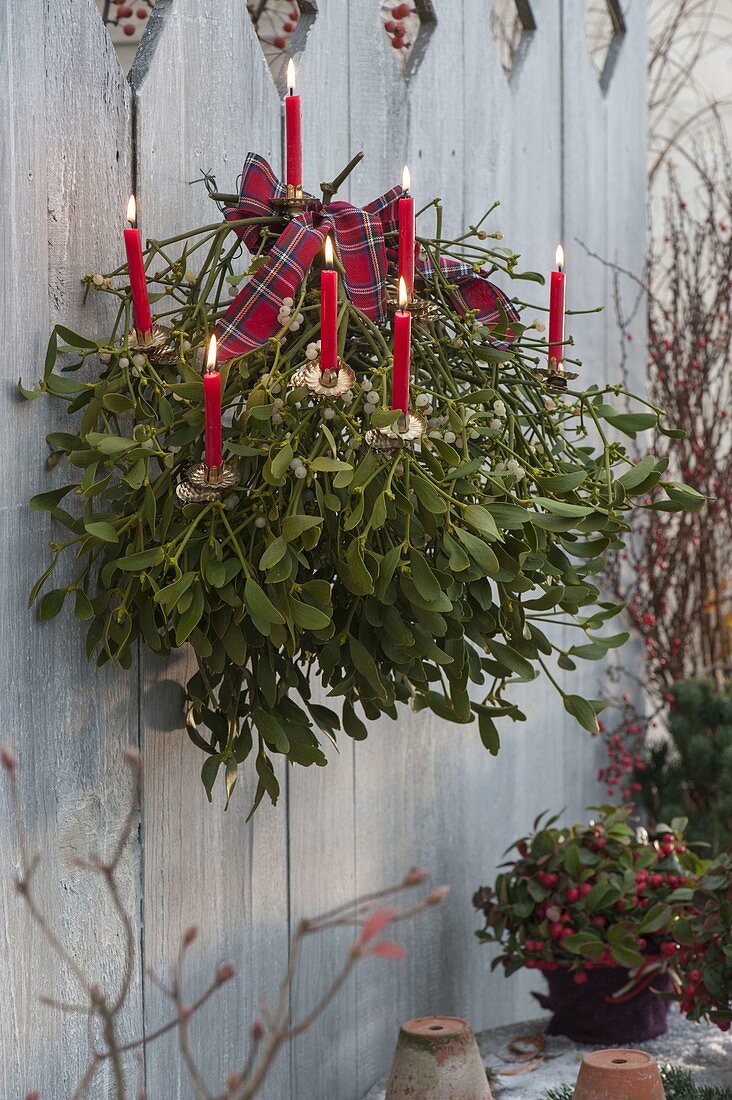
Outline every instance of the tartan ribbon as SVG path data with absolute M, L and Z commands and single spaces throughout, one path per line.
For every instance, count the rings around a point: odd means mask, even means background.
M 253 350 L 275 335 L 281 327 L 278 315 L 285 297 L 294 297 L 327 236 L 332 233 L 344 273 L 344 288 L 351 302 L 369 318 L 381 322 L 387 315 L 386 278 L 390 263 L 394 264 L 397 253 L 396 245 L 387 247 L 385 234 L 398 231 L 398 201 L 404 191 L 396 186 L 361 209 L 341 200 L 324 205 L 311 198 L 314 207 L 300 211 L 266 248 L 266 258 L 229 306 L 217 327 L 220 363 Z M 490 336 L 495 345 L 505 348 L 512 338 L 506 323 L 519 318 L 509 299 L 480 272 L 476 273 L 469 264 L 441 256 L 440 268 L 451 285 L 449 295 L 460 314 L 474 311 L 476 319 L 489 327 L 501 325 L 505 339 Z M 276 200 L 286 198 L 286 190 L 264 158 L 250 152 L 243 167 L 238 205 L 224 208 L 225 219 L 232 221 L 277 214 Z M 260 247 L 260 225 L 234 226 L 235 231 L 252 253 Z M 417 251 L 416 270 L 428 279 L 434 273 L 428 257 Z

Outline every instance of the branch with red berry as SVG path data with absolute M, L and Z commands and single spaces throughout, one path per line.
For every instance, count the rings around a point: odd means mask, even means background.
M 683 842 L 684 819 L 660 826 L 654 838 L 630 825 L 630 807 L 601 807 L 595 820 L 565 828 L 556 827 L 556 817 L 535 821 L 532 833 L 516 842 L 517 857 L 506 864 L 492 887 L 481 887 L 474 896 L 474 904 L 485 916 L 485 926 L 476 933 L 480 941 L 499 944 L 502 949 L 491 965 L 503 967 L 507 976 L 523 968 L 546 971 L 569 970 L 578 986 L 587 982 L 589 972 L 598 968 L 621 968 L 628 971 L 628 981 L 614 997 L 618 1001 L 634 996 L 661 974 L 669 974 L 684 1011 L 694 1020 L 707 1016 L 724 1029 L 728 1020 L 731 965 L 729 945 L 732 880 L 719 869 L 705 865 Z M 721 954 L 726 968 L 726 977 L 719 978 Z M 709 952 L 711 957 L 704 966 L 697 961 Z M 702 999 L 702 981 L 707 983 Z

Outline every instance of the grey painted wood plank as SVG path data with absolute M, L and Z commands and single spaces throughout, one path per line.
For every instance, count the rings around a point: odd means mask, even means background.
M 37 881 L 38 896 L 53 927 L 90 976 L 111 991 L 120 977 L 123 952 L 121 929 L 99 886 L 70 865 L 95 847 L 108 848 L 116 834 L 130 776 L 122 760 L 123 745 L 138 742 L 135 679 L 87 666 L 83 652 L 84 629 L 66 612 L 51 624 L 39 624 L 27 609 L 27 591 L 48 560 L 47 540 L 58 536 L 47 516 L 28 512 L 27 496 L 68 479 L 68 471 L 44 472 L 45 432 L 66 425 L 58 407 L 42 401 L 26 406 L 11 395 L 19 373 L 29 383 L 39 376 L 50 326 L 58 321 L 96 333 L 104 321 L 97 302 L 82 310 L 80 276 L 113 263 L 121 247 L 121 231 L 130 177 L 130 97 L 96 8 L 86 0 L 73 8 L 33 3 L 3 5 L 0 15 L 0 64 L 4 93 L 0 110 L 0 176 L 6 223 L 0 281 L 2 344 L 13 353 L 2 360 L 7 407 L 3 420 L 3 454 L 12 475 L 3 480 L 0 543 L 7 570 L 0 600 L 0 629 L 6 641 L 0 675 L 5 711 L 3 740 L 10 740 L 19 757 L 21 792 L 31 843 L 45 857 Z M 11 888 L 15 849 L 4 782 L 0 796 L 0 906 L 3 942 L 0 964 L 4 994 L 0 1012 L 0 1094 L 11 1097 L 35 1086 L 54 1096 L 67 1095 L 86 1064 L 85 1026 L 37 1004 L 40 993 L 78 1000 L 73 980 L 46 947 Z M 138 904 L 139 870 L 136 852 L 122 867 L 123 902 L 134 912 Z M 142 1016 L 138 989 L 122 1021 L 126 1039 L 141 1032 Z M 94 1097 L 109 1096 L 109 1078 L 101 1073 L 93 1092 Z M 138 1069 L 130 1067 L 130 1085 L 141 1085 Z
M 294 929 L 300 919 L 320 913 L 352 897 L 356 891 L 355 870 L 353 777 L 354 757 L 353 742 L 341 733 L 338 753 L 325 737 L 321 744 L 329 762 L 327 768 L 287 768 L 289 853 L 290 923 Z M 349 5 L 322 4 L 297 65 L 297 88 L 302 97 L 303 123 L 304 189 L 320 197 L 320 182 L 335 178 L 359 147 L 350 145 L 348 67 Z M 358 1023 L 354 980 L 349 982 L 316 1026 L 291 1045 L 291 1100 L 310 1100 L 314 1096 L 348 1097 L 353 1089 Z M 306 943 L 298 979 L 290 1001 L 294 1020 L 304 1016 L 339 973 L 354 935 L 350 929 L 342 929 Z M 370 174 L 362 163 L 335 199 L 348 199 L 351 180 Z M 319 702 L 340 711 L 339 704 L 315 688 Z
M 228 813 L 224 813 L 221 789 L 215 788 L 213 805 L 208 804 L 200 779 L 201 755 L 182 731 L 186 654 L 167 669 L 143 652 L 141 716 L 145 760 L 144 879 L 143 919 L 146 964 L 162 975 L 171 969 L 185 927 L 195 922 L 201 929 L 200 942 L 191 950 L 190 990 L 202 989 L 217 962 L 230 957 L 237 965 L 237 985 L 225 989 L 194 1026 L 194 1050 L 207 1081 L 220 1090 L 226 1072 L 243 1062 L 248 1031 L 263 996 L 271 1001 L 288 955 L 288 896 L 285 798 L 276 809 L 264 805 L 249 825 L 244 822 L 256 788 L 250 768 L 240 782 Z M 247 150 L 263 152 L 277 167 L 280 148 L 280 103 L 243 5 L 236 0 L 178 0 L 157 10 L 150 34 L 154 44 L 131 74 L 138 88 L 137 123 L 137 174 L 144 233 L 160 237 L 214 220 L 217 212 L 202 186 L 188 186 L 203 171 L 213 172 L 222 190 L 233 191 Z M 148 1049 L 147 1082 L 151 1097 L 180 1100 L 193 1096 L 173 1037 Z M 156 1027 L 168 1012 L 165 1000 L 149 981 L 145 997 L 146 1029 Z M 274 1098 L 290 1094 L 288 1059 L 282 1055 L 263 1096 Z
M 317 1099 L 358 1097 L 388 1064 L 398 1023 L 408 1015 L 433 1011 L 465 1013 L 482 1028 L 531 1014 L 531 978 L 489 975 L 489 953 L 473 940 L 472 889 L 492 877 L 501 852 L 541 808 L 567 805 L 570 818 L 597 798 L 598 743 L 570 722 L 548 684 L 540 682 L 522 693 L 528 724 L 503 731 L 501 756 L 489 758 L 471 729 L 450 729 L 425 714 L 377 724 L 365 745 L 344 743 L 325 771 L 292 772 L 280 807 L 264 807 L 248 827 L 243 820 L 254 785 L 245 778 L 228 813 L 207 804 L 199 781 L 200 756 L 181 731 L 185 655 L 166 668 L 142 656 L 140 705 L 146 768 L 143 822 L 144 878 L 140 931 L 147 964 L 165 974 L 188 923 L 200 923 L 203 934 L 190 971 L 191 991 L 202 986 L 221 957 L 234 957 L 242 975 L 237 993 L 228 991 L 196 1028 L 196 1049 L 213 1084 L 234 1063 L 261 994 L 269 995 L 286 960 L 289 927 L 299 916 L 401 876 L 410 864 L 423 864 L 454 887 L 450 903 L 399 933 L 410 954 L 404 965 L 373 961 L 362 968 L 329 1017 L 281 1059 L 264 1096 Z M 644 2 L 627 2 L 628 32 L 605 96 L 590 65 L 583 37 L 584 0 L 565 0 L 562 9 L 537 6 L 539 26 L 509 81 L 498 64 L 483 0 L 437 7 L 439 22 L 418 72 L 405 85 L 373 5 L 323 2 L 299 67 L 306 123 L 306 183 L 313 191 L 360 147 L 368 154 L 343 193 L 362 203 L 399 181 L 403 162 L 411 162 L 418 198 L 444 197 L 447 229 L 457 229 L 497 196 L 503 202 L 492 223 L 535 269 L 549 271 L 557 239 L 565 235 L 570 307 L 584 307 L 609 298 L 608 275 L 574 240 L 635 270 L 644 256 Z M 101 326 L 96 301 L 81 314 L 79 276 L 121 255 L 119 233 L 131 178 L 130 95 L 91 0 L 79 0 L 72 11 L 13 0 L 0 13 L 0 67 L 10 92 L 0 106 L 0 181 L 11 206 L 0 274 L 2 344 L 18 351 L 5 365 L 7 393 L 17 373 L 33 378 L 52 321 Z M 57 419 L 50 406 L 9 404 L 5 453 L 23 460 L 1 503 L 0 542 L 12 579 L 0 598 L 0 629 L 15 639 L 0 670 L 7 715 L 24 767 L 24 795 L 34 837 L 43 846 L 60 834 L 62 852 L 43 878 L 44 894 L 74 947 L 109 981 L 119 962 L 120 940 L 110 912 L 80 879 L 57 896 L 63 860 L 80 849 L 84 835 L 113 835 L 127 782 L 119 747 L 137 736 L 137 687 L 133 676 L 96 671 L 84 665 L 79 631 L 66 620 L 39 627 L 24 610 L 25 595 L 44 558 L 45 519 L 21 510 L 27 495 L 50 484 L 42 469 L 43 435 Z M 208 169 L 230 190 L 248 148 L 263 152 L 279 168 L 281 131 L 279 99 L 240 0 L 161 0 L 133 76 L 138 90 L 137 171 L 143 233 L 159 236 L 211 218 L 211 202 L 188 182 Z M 8 992 L 0 1009 L 1 1090 L 13 1095 L 28 1065 L 51 1096 L 68 1086 L 81 1061 L 82 1042 L 57 1043 L 60 1021 L 34 1003 L 40 978 L 61 993 L 68 980 L 42 953 L 11 892 L 11 866 L 5 858 L 0 871 L 0 981 Z M 617 345 L 612 316 L 572 321 L 587 379 L 614 378 Z M 173 1041 L 151 1049 L 146 1072 L 150 1095 L 183 1100 L 191 1095 Z M 347 935 L 306 955 L 294 1009 L 304 1007 L 341 962 Z M 166 1007 L 148 982 L 144 1010 L 148 1030 L 161 1021 Z M 594 695 L 597 670 L 591 665 L 571 682 Z M 126 896 L 135 903 L 138 871 L 134 858 L 126 868 Z M 1 793 L 0 826 L 3 854 L 9 846 L 8 805 Z M 136 992 L 126 1026 L 139 1027 L 142 1009 Z M 42 668 L 49 691 L 31 686 Z M 642 348 L 642 317 L 633 335 Z

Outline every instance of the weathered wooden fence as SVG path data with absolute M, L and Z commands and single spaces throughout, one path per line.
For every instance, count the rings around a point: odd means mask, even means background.
M 147 234 L 163 236 L 210 216 L 202 189 L 187 186 L 205 168 L 231 189 L 247 149 L 259 150 L 278 164 L 281 144 L 279 100 L 241 0 L 160 0 L 128 84 L 92 0 L 6 0 L 0 7 L 0 173 L 3 222 L 0 298 L 4 389 L 0 604 L 2 740 L 14 745 L 22 766 L 22 792 L 33 845 L 44 852 L 40 894 L 65 944 L 102 983 L 118 969 L 123 947 L 115 915 L 70 863 L 95 837 L 103 844 L 116 833 L 128 782 L 121 749 L 140 743 L 145 759 L 144 798 L 136 852 L 126 868 L 127 901 L 139 914 L 139 963 L 127 1022 L 131 1034 L 154 1030 L 166 1008 L 146 969 L 167 972 L 185 926 L 196 921 L 204 931 L 190 980 L 203 983 L 221 957 L 237 962 L 239 986 L 200 1014 L 195 1048 L 213 1082 L 234 1063 L 261 995 L 271 995 L 287 956 L 289 931 L 298 917 L 399 877 L 410 864 L 424 865 L 454 889 L 449 904 L 403 931 L 409 962 L 364 966 L 317 1029 L 282 1056 L 264 1095 L 301 1100 L 357 1100 L 384 1068 L 401 1018 L 436 1011 L 465 1014 L 480 1028 L 532 1014 L 530 978 L 489 975 L 489 954 L 473 940 L 472 890 L 489 878 L 502 851 L 541 808 L 567 806 L 571 816 L 596 799 L 597 745 L 568 718 L 548 685 L 525 691 L 527 725 L 505 730 L 501 755 L 492 760 L 472 732 L 420 715 L 378 725 L 364 744 L 345 743 L 326 769 L 291 773 L 279 808 L 263 807 L 249 826 L 243 821 L 251 790 L 240 790 L 229 813 L 207 804 L 198 775 L 200 760 L 181 729 L 180 671 L 142 656 L 136 672 L 98 672 L 84 663 L 82 630 L 68 617 L 40 626 L 26 608 L 27 594 L 47 555 L 48 519 L 26 508 L 27 497 L 47 487 L 44 437 L 58 414 L 42 401 L 27 406 L 13 396 L 16 378 L 36 379 L 52 323 L 94 325 L 94 304 L 82 308 L 80 276 L 119 261 L 124 204 L 135 183 Z M 479 214 L 494 196 L 504 201 L 494 221 L 535 269 L 549 268 L 558 239 L 566 242 L 570 308 L 609 300 L 608 272 L 576 243 L 639 271 L 644 247 L 644 121 L 645 3 L 624 0 L 626 31 L 604 92 L 590 63 L 583 30 L 586 0 L 532 0 L 537 29 L 524 37 L 510 81 L 501 67 L 489 27 L 490 0 L 437 0 L 437 23 L 418 72 L 405 84 L 379 21 L 378 0 L 319 0 L 319 12 L 299 65 L 306 126 L 306 184 L 332 177 L 360 147 L 368 156 L 350 183 L 350 199 L 363 202 L 397 181 L 403 161 L 410 162 L 418 196 L 444 196 L 447 226 L 456 228 Z M 70 1093 L 85 1059 L 85 1026 L 38 1005 L 37 995 L 71 996 L 74 983 L 55 964 L 12 891 L 14 845 L 5 789 L 0 789 L 0 1096 L 10 1099 L 33 1087 L 58 1100 Z M 138 1070 L 153 1100 L 181 1100 L 191 1095 L 172 1037 L 150 1047 Z M 588 377 L 599 379 L 617 371 L 618 343 L 611 313 L 573 323 Z M 293 1008 L 307 1004 L 339 963 L 345 940 L 335 940 L 308 954 Z M 591 692 L 595 668 L 581 674 Z M 110 1095 L 105 1081 L 93 1095 Z

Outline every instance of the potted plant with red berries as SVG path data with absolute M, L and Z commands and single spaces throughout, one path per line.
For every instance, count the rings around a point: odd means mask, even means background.
M 481 940 L 502 945 L 492 967 L 503 965 L 507 976 L 522 968 L 542 970 L 549 986 L 548 994 L 534 994 L 542 1006 L 553 1013 L 546 1032 L 565 1035 L 576 1041 L 612 1045 L 636 1043 L 665 1033 L 669 1001 L 656 995 L 678 988 L 677 966 L 681 948 L 670 932 L 675 920 L 687 914 L 701 864 L 683 843 L 683 819 L 661 827 L 654 838 L 630 825 L 630 807 L 601 807 L 592 822 L 558 829 L 556 815 L 542 825 L 542 815 L 534 823 L 532 834 L 516 842 L 517 857 L 504 864 L 492 888 L 482 887 L 474 896 L 474 905 L 485 914 L 485 927 L 476 933 Z
M 732 1024 L 732 855 L 724 854 L 707 866 L 697 883 L 687 916 L 683 916 L 674 922 L 673 935 L 679 946 L 677 965 L 681 985 L 680 994 L 680 1009 L 692 1020 L 708 1020 L 724 1031 L 729 1031 Z

